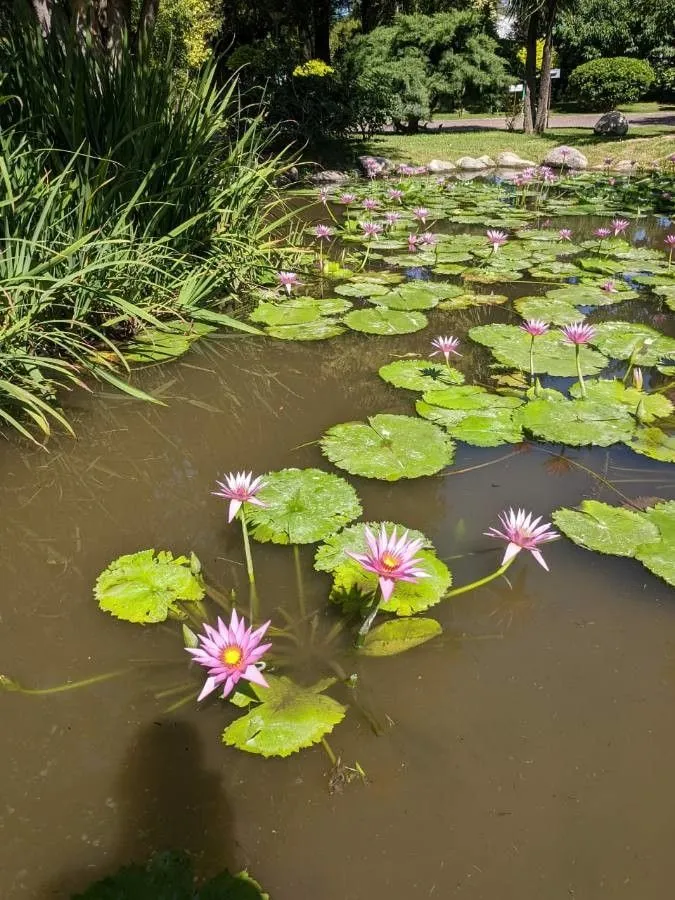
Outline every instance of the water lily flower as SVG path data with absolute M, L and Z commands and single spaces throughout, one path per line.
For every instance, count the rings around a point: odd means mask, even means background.
M 404 195 L 404 191 L 399 189 L 392 188 L 387 191 L 387 195 L 390 200 L 396 201 L 400 201 Z
M 402 217 L 401 213 L 393 211 L 385 213 L 385 219 L 388 226 L 394 226 Z
M 461 355 L 457 350 L 460 343 L 459 339 L 453 336 L 437 336 L 431 343 L 435 350 L 429 355 L 434 356 L 443 353 L 447 364 L 449 365 L 449 358 L 451 354 L 460 357 Z
M 602 240 L 607 237 L 611 234 L 611 229 L 603 227 L 594 230 L 593 234 L 599 239 Z
M 643 391 L 643 373 L 641 367 L 635 367 L 632 371 L 632 379 L 634 388 L 639 391 Z
M 530 552 L 538 563 L 548 572 L 548 567 L 538 547 L 541 544 L 558 539 L 560 535 L 551 529 L 550 523 L 540 523 L 542 517 L 532 518 L 533 514 L 519 508 L 516 513 L 512 508 L 507 511 L 502 512 L 499 517 L 503 531 L 492 526 L 484 535 L 502 539 L 508 542 L 502 565 L 507 565 L 522 549 Z
M 413 167 L 412 174 L 417 175 L 424 175 L 428 173 L 427 165 L 421 165 Z
M 320 224 L 315 227 L 314 233 L 316 238 L 320 240 L 326 239 L 332 236 L 333 232 L 332 228 L 326 225 Z
M 595 335 L 596 331 L 594 327 L 581 321 L 566 325 L 561 328 L 566 343 L 577 345 L 581 345 L 590 342 Z
M 410 176 L 414 174 L 414 168 L 407 164 L 400 164 L 397 168 L 398 173 L 403 176 Z
M 488 229 L 486 233 L 489 243 L 492 245 L 493 253 L 498 253 L 499 247 L 506 243 L 507 239 L 507 235 L 505 232 L 494 229 Z
M 542 320 L 535 319 L 525 320 L 524 324 L 519 325 L 520 329 L 531 335 L 533 337 L 540 336 L 548 332 L 550 326 Z
M 552 183 L 556 181 L 557 177 L 553 170 L 547 166 L 541 166 L 538 170 L 539 177 L 546 183 Z
M 429 210 L 424 207 L 417 207 L 412 210 L 412 212 L 415 218 L 419 220 L 422 224 L 426 224 L 427 217 L 429 216 Z
M 353 204 L 357 198 L 355 194 L 351 193 L 343 193 L 338 197 L 338 202 L 346 206 Z
M 363 208 L 368 211 L 373 211 L 379 207 L 379 203 L 376 199 L 370 198 L 366 198 L 362 204 Z
M 362 230 L 365 236 L 369 239 L 376 237 L 382 230 L 382 226 L 378 223 L 367 221 L 359 222 L 359 226 Z
M 329 189 L 325 187 L 319 190 L 319 199 L 322 204 L 325 205 L 327 204 L 329 197 Z
M 664 242 L 669 249 L 671 250 L 675 249 L 675 234 L 669 234 L 664 238 Z
M 630 224 L 628 220 L 620 219 L 614 219 L 611 224 L 614 232 L 615 237 L 623 233 L 627 229 Z
M 407 238 L 408 244 L 408 252 L 416 252 L 420 240 L 416 234 L 410 233 Z
M 263 507 L 267 505 L 255 496 L 265 483 L 262 476 L 254 478 L 252 472 L 242 472 L 234 473 L 230 472 L 224 476 L 224 482 L 216 481 L 220 489 L 211 494 L 230 500 L 228 518 L 228 522 L 232 521 L 244 502 Z
M 208 676 L 198 697 L 199 702 L 223 684 L 222 698 L 228 697 L 242 677 L 265 688 L 269 686 L 257 665 L 263 656 L 271 647 L 271 643 L 261 644 L 262 639 L 270 624 L 270 620 L 254 631 L 251 626 L 247 628 L 245 618 L 237 618 L 237 613 L 233 609 L 228 626 L 218 617 L 216 628 L 204 623 L 204 633 L 197 635 L 200 646 L 184 648 L 192 655 L 193 660 L 208 670 Z
M 420 243 L 429 246 L 435 246 L 438 242 L 438 236 L 428 231 L 423 233 L 419 237 Z
M 600 290 L 606 293 L 619 293 L 615 285 L 615 282 L 611 280 L 607 280 L 599 286 Z
M 572 230 L 568 228 L 563 228 L 558 231 L 560 241 L 563 240 L 571 241 L 572 237 Z
M 283 286 L 289 296 L 293 288 L 302 284 L 297 274 L 293 272 L 283 271 L 279 271 L 277 274 L 277 278 L 281 286 Z
M 393 528 L 391 535 L 387 535 L 387 527 L 383 524 L 377 538 L 368 527 L 364 528 L 368 551 L 364 554 L 346 551 L 348 555 L 358 562 L 364 569 L 377 575 L 383 600 L 388 601 L 395 587 L 396 581 L 415 582 L 422 578 L 430 577 L 430 573 L 419 567 L 423 560 L 414 555 L 425 545 L 422 539 L 409 539 L 407 530 L 399 539 L 396 527 Z

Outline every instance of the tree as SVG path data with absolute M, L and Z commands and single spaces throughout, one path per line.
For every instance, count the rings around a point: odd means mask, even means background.
M 130 46 L 135 47 L 142 38 L 151 31 L 157 16 L 160 0 L 142 0 L 137 17 L 133 21 L 131 0 L 24 0 L 31 7 L 45 35 L 51 31 L 54 15 L 59 14 L 70 20 L 79 32 L 86 32 L 98 48 L 115 56 L 119 56 L 125 36 L 129 41 Z M 16 3 L 17 9 L 21 8 L 22 3 Z

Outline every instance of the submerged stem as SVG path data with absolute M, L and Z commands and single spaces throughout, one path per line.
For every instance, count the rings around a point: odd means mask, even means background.
M 530 350 L 529 354 L 530 372 L 530 381 L 532 388 L 535 384 L 534 363 L 534 344 L 535 340 L 534 335 L 531 335 Z
M 586 397 L 586 390 L 581 369 L 580 360 L 580 350 L 581 348 L 579 344 L 576 344 L 575 347 L 576 350 L 575 357 L 578 379 L 582 398 L 585 399 Z
M 493 573 L 469 584 L 450 591 L 444 595 L 443 599 L 445 599 L 462 594 L 482 586 L 503 575 L 508 569 L 513 562 L 515 557 L 504 564 Z
M 294 562 L 298 595 L 298 601 L 301 618 L 305 619 L 306 611 L 304 584 L 298 546 L 299 545 L 295 544 L 293 546 Z
M 356 646 L 359 647 L 363 644 L 365 637 L 371 628 L 380 606 L 380 600 L 379 593 L 376 591 L 373 595 L 373 599 L 371 607 L 366 617 L 362 623 L 357 634 Z
M 246 517 L 245 506 L 242 505 L 240 513 L 240 518 L 242 526 L 242 531 L 248 578 L 251 585 L 254 585 L 255 581 L 248 531 Z
M 111 679 L 130 672 L 130 668 L 117 670 L 74 682 L 70 682 L 49 688 L 25 688 L 15 681 L 7 676 L 0 675 L 0 689 L 34 695 L 46 695 L 64 692 L 74 689 L 85 687 Z

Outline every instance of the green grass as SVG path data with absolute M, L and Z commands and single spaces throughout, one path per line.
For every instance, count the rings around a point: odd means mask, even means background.
M 627 137 L 608 139 L 595 136 L 589 128 L 567 128 L 551 130 L 544 137 L 500 130 L 480 129 L 465 132 L 449 131 L 436 134 L 401 135 L 382 135 L 357 146 L 359 153 L 367 152 L 422 164 L 434 159 L 455 160 L 462 156 L 479 156 L 485 154 L 494 157 L 502 150 L 510 150 L 537 163 L 541 162 L 550 149 L 561 144 L 568 144 L 579 148 L 588 158 L 591 165 L 602 163 L 606 157 L 634 160 L 643 165 L 655 160 L 662 161 L 675 150 L 675 129 L 667 126 L 635 126 Z

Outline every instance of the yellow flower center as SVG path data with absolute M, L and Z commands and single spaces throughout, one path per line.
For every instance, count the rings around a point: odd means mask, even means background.
M 389 553 L 385 553 L 380 560 L 382 567 L 388 570 L 393 570 L 399 566 L 399 558 Z
M 225 665 L 232 666 L 238 666 L 242 659 L 242 650 L 237 646 L 227 646 L 222 653 L 222 660 Z

